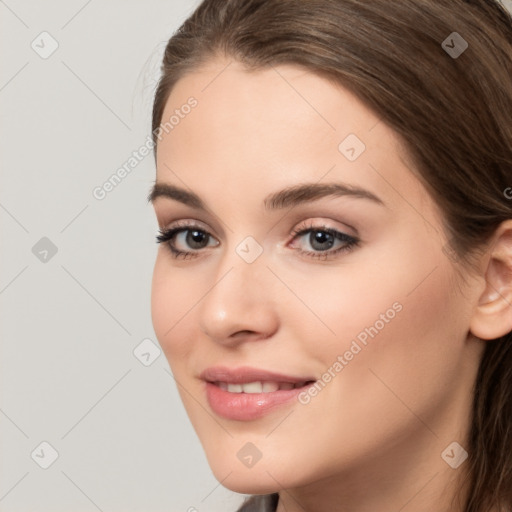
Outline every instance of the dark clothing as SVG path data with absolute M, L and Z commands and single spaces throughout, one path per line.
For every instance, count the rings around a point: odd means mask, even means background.
M 279 496 L 277 492 L 273 494 L 265 495 L 258 495 L 252 496 L 246 501 L 242 505 L 236 512 L 275 512 L 277 509 L 277 505 Z

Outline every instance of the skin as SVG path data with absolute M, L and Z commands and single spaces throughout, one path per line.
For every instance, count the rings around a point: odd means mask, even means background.
M 166 120 L 193 95 L 199 103 L 172 131 L 162 137 L 157 150 L 157 182 L 177 185 L 197 193 L 208 207 L 207 213 L 162 196 L 153 201 L 159 227 L 164 229 L 189 220 L 211 235 L 209 246 L 198 250 L 186 244 L 184 234 L 173 242 L 180 250 L 197 251 L 192 259 L 174 259 L 166 244 L 159 245 L 152 283 L 152 315 L 155 332 L 175 377 L 183 403 L 200 440 L 214 475 L 226 487 L 240 493 L 261 494 L 280 491 L 279 511 L 455 511 L 463 509 L 450 503 L 465 465 L 453 470 L 440 455 L 454 441 L 466 448 L 473 386 L 485 343 L 471 333 L 494 336 L 489 312 L 478 306 L 495 299 L 482 273 L 460 280 L 452 260 L 443 249 L 447 239 L 441 227 L 441 213 L 410 169 L 396 135 L 350 92 L 298 67 L 286 65 L 249 73 L 237 62 L 216 58 L 179 80 L 171 93 L 162 119 Z M 208 404 L 200 374 L 206 367 L 247 365 L 292 375 L 320 378 L 349 349 L 352 341 L 397 302 L 402 308 L 307 405 L 294 401 L 254 421 L 233 421 L 217 416 Z M 305 182 L 343 182 L 362 187 L 379 197 L 384 205 L 356 197 L 325 197 L 288 209 L 265 212 L 262 201 L 268 193 Z M 324 225 L 360 239 L 358 246 L 324 260 L 299 253 L 314 250 L 309 235 L 292 238 L 292 229 Z M 352 163 L 337 148 L 346 135 L 356 133 L 367 149 Z M 246 236 L 254 237 L 264 251 L 253 263 L 246 263 L 234 250 Z M 263 456 L 251 469 L 241 463 L 236 453 L 250 441 Z M 482 259 L 482 270 L 492 260 Z

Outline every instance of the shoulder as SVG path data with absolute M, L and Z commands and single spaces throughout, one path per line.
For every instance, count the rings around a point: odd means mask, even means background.
M 278 500 L 279 496 L 277 492 L 273 494 L 263 495 L 258 495 L 252 496 L 242 504 L 240 508 L 235 512 L 276 512 Z

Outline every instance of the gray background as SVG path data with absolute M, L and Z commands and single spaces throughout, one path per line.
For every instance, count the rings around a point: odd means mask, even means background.
M 1 134 L 0 221 L 2 232 L 0 275 L 1 340 L 0 351 L 0 512 L 42 512 L 219 511 L 235 510 L 243 498 L 217 484 L 183 408 L 165 357 L 159 354 L 150 316 L 150 291 L 157 225 L 146 197 L 156 173 L 151 153 L 103 200 L 96 199 L 91 191 L 102 184 L 145 142 L 150 130 L 150 111 L 163 48 L 168 38 L 200 0 L 54 0 L 50 2 L 0 0 L 0 46 L 3 50 L 0 76 Z M 51 462 L 51 449 L 41 443 L 48 442 L 59 454 L 47 470 L 40 467 Z M 146 340 L 140 352 L 148 355 L 136 357 L 133 350 Z M 49 57 L 46 53 L 57 43 L 58 47 Z M 512 10 L 512 0 L 504 1 Z
M 163 48 L 168 38 L 199 2 L 187 0 L 91 0 L 26 1 L 8 0 L 0 3 L 0 46 L 3 50 L 0 77 L 1 133 L 0 221 L 2 232 L 0 275 L 1 340 L 0 423 L 0 511 L 5 512 L 72 512 L 187 511 L 191 506 L 200 511 L 235 510 L 244 497 L 220 487 L 210 470 L 200 445 L 184 411 L 163 353 L 147 367 L 132 352 L 146 338 L 156 342 L 150 315 L 150 291 L 157 224 L 146 197 L 156 173 L 151 153 L 102 201 L 93 198 L 92 189 L 103 184 L 142 145 L 150 131 L 150 111 Z M 32 248 L 45 236 L 57 247 L 57 254 L 47 253 L 33 255 Z M 51 41 L 42 32 L 47 31 L 60 45 L 49 58 L 43 58 L 30 47 L 34 39 L 40 51 L 51 49 Z M 47 470 L 39 466 L 52 455 L 40 442 L 49 442 L 60 455 Z

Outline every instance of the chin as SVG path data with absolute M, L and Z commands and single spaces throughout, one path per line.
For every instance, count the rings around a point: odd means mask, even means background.
M 242 494 L 254 494 L 258 495 L 263 494 L 269 494 L 277 492 L 283 488 L 283 484 L 279 485 L 267 472 L 255 474 L 250 470 L 244 471 L 233 471 L 226 479 L 226 473 L 219 474 L 213 471 L 216 479 L 226 488 L 234 492 Z M 280 482 L 279 478 L 276 479 Z
M 226 488 L 234 492 L 245 494 L 270 494 L 278 491 L 284 487 L 288 487 L 290 474 L 286 471 L 283 472 L 282 464 L 273 464 L 271 460 L 265 462 L 263 458 L 255 463 L 252 467 L 247 467 L 237 458 L 228 457 L 224 454 L 213 454 L 206 452 L 209 466 L 217 480 Z

